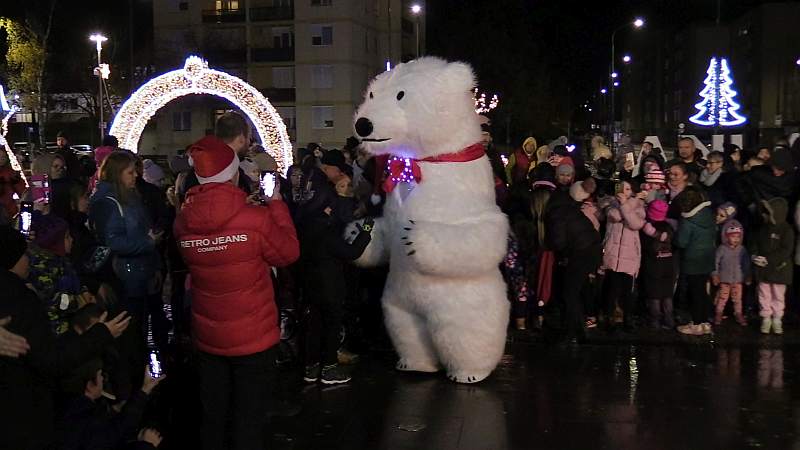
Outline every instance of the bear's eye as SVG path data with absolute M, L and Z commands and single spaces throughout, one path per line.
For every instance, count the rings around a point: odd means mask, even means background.
M 404 96 L 404 91 L 400 91 L 397 93 L 397 97 L 396 97 L 398 101 L 401 100 Z
M 374 98 L 374 96 L 372 92 L 369 93 L 369 98 L 372 99 Z

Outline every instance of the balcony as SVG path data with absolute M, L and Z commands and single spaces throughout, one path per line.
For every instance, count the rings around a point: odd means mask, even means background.
M 202 10 L 202 23 L 231 23 L 244 22 L 246 17 L 245 16 L 245 9 L 212 9 L 210 10 Z
M 282 48 L 251 48 L 251 60 L 254 62 L 279 62 L 294 61 L 294 47 L 284 47 Z
M 246 63 L 246 51 L 243 47 L 239 49 L 207 49 L 203 54 L 210 63 L 222 64 L 239 63 L 243 64 Z
M 293 6 L 274 6 L 272 7 L 256 7 L 250 8 L 250 22 L 263 21 L 277 21 L 294 20 L 294 10 Z
M 279 102 L 294 102 L 296 97 L 295 94 L 295 88 L 266 88 L 260 90 L 263 95 L 272 103 Z

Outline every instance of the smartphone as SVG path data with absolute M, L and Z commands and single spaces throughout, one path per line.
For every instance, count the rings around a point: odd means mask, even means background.
M 261 176 L 260 183 L 260 187 L 261 193 L 265 198 L 269 198 L 273 195 L 275 187 L 275 174 L 272 172 L 266 172 Z
M 22 202 L 21 204 L 19 216 L 19 229 L 25 236 L 29 236 L 32 222 L 32 217 L 34 209 L 32 202 Z
M 624 187 L 623 182 L 616 182 L 614 186 L 614 192 L 615 196 L 617 194 L 623 193 Z
M 49 183 L 49 177 L 46 175 L 33 175 L 31 178 L 31 192 L 34 202 L 41 201 L 49 204 L 51 191 Z
M 151 350 L 149 357 L 150 373 L 153 378 L 160 378 L 163 374 L 163 369 L 156 350 Z
M 635 164 L 634 153 L 632 152 L 628 152 L 626 155 L 626 164 L 634 165 Z

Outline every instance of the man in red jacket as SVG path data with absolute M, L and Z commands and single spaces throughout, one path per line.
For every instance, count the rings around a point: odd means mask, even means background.
M 204 449 L 225 449 L 225 428 L 229 409 L 232 413 L 232 444 L 234 449 L 264 449 L 263 435 L 271 386 L 270 380 L 275 374 L 275 346 L 279 340 L 278 314 L 270 275 L 271 266 L 287 266 L 299 257 L 299 248 L 296 232 L 287 207 L 281 200 L 278 193 L 264 206 L 247 205 L 245 193 L 238 188 L 239 160 L 233 149 L 215 136 L 206 136 L 189 149 L 200 184 L 189 190 L 174 227 L 181 254 L 191 273 L 193 335 L 199 352 L 199 367 L 203 415 L 202 440 Z

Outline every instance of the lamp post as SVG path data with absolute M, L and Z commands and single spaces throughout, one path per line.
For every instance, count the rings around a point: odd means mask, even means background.
M 419 17 L 422 11 L 422 7 L 418 4 L 411 5 L 411 11 L 415 18 L 415 26 L 416 48 L 416 58 L 419 58 L 420 54 L 420 44 L 419 21 Z
M 637 29 L 642 28 L 645 23 L 643 18 L 637 18 L 632 22 L 626 23 L 613 30 L 611 38 L 611 71 L 610 71 L 612 82 L 610 89 L 611 100 L 610 98 L 611 111 L 609 131 L 610 131 L 610 137 L 609 144 L 613 151 L 616 149 L 615 140 L 615 88 L 619 86 L 619 82 L 616 79 L 618 75 L 615 69 L 616 64 L 615 43 L 615 39 L 617 32 L 630 26 L 632 26 Z M 627 61 L 623 58 L 626 63 L 630 61 L 630 57 L 626 55 Z
M 103 103 L 103 71 L 101 63 L 101 59 L 102 43 L 108 40 L 106 37 L 96 32 L 95 34 L 91 35 L 89 39 L 96 43 L 97 59 L 97 67 L 94 71 L 98 78 L 98 111 L 100 136 L 101 144 L 104 137 L 104 130 L 105 126 L 104 122 Z

